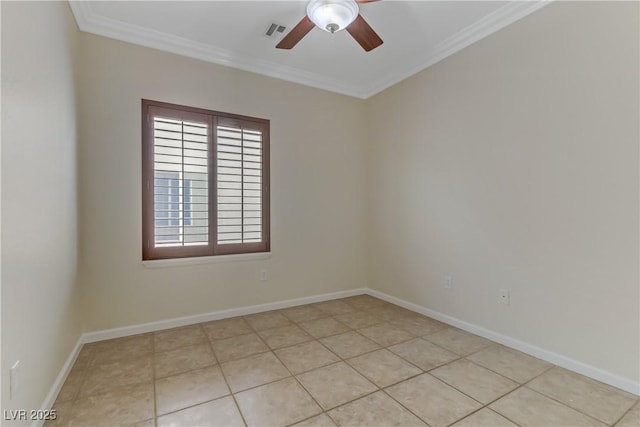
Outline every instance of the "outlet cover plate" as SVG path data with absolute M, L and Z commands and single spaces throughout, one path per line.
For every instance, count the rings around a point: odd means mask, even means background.
M 10 369 L 9 399 L 13 399 L 17 394 L 19 390 L 20 386 L 20 370 L 21 372 L 20 360 L 17 360 Z
M 452 289 L 453 285 L 453 283 L 452 276 L 447 275 L 447 276 L 444 277 L 444 288 L 448 289 Z

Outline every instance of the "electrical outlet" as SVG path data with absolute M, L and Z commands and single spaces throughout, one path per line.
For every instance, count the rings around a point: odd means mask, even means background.
M 509 290 L 507 289 L 500 289 L 499 292 L 499 301 L 501 304 L 508 305 L 510 304 L 510 299 Z
M 259 278 L 260 276 L 260 281 L 268 281 L 268 273 L 266 269 L 262 269 L 261 268 Z
M 20 360 L 17 360 L 10 369 L 9 399 L 13 399 L 17 394 L 20 388 L 21 368 L 20 364 Z
M 447 276 L 444 277 L 444 288 L 448 289 L 452 289 L 453 285 L 453 283 L 452 276 L 447 275 Z

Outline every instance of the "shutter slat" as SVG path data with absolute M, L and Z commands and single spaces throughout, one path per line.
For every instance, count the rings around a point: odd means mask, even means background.
M 216 146 L 218 179 L 217 186 L 218 194 L 217 203 L 218 209 L 217 240 L 219 244 L 234 244 L 262 241 L 262 190 L 261 186 L 262 170 L 262 134 L 256 131 L 252 131 L 226 126 L 218 126 Z
M 156 247 L 208 245 L 209 216 L 208 209 L 208 124 L 154 117 L 154 177 L 153 181 L 154 211 L 154 241 Z

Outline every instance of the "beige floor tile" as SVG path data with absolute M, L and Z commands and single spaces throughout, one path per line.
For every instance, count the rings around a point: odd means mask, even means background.
M 428 335 L 441 330 L 448 328 L 448 325 L 428 317 L 417 315 L 411 315 L 389 322 L 393 325 L 410 333 L 415 336 L 421 336 Z
M 423 374 L 386 389 L 389 394 L 432 427 L 444 427 L 479 409 L 482 405 L 428 374 Z
M 532 390 L 522 387 L 512 392 L 489 406 L 493 410 L 522 426 L 539 426 L 590 427 L 588 426 L 599 427 L 606 425 Z
M 353 329 L 365 328 L 366 327 L 381 323 L 384 321 L 373 314 L 363 311 L 354 311 L 352 312 L 335 316 L 335 318 L 342 323 Z
M 51 418 L 43 423 L 45 427 L 58 427 L 67 426 L 73 402 L 69 401 L 64 402 L 55 402 L 52 408 L 52 411 L 55 411 L 55 415 L 50 413 Z
M 95 344 L 84 344 L 76 359 L 73 366 L 73 369 L 80 370 L 84 369 L 89 367 L 94 357 L 95 351 Z
M 329 351 L 322 345 L 316 341 L 304 343 L 282 349 L 276 350 L 275 354 L 293 374 L 298 374 L 304 372 L 336 362 L 340 360 L 337 356 Z
M 131 424 L 153 418 L 153 382 L 121 387 L 111 389 L 106 393 L 79 399 L 74 402 L 70 411 L 63 424 L 71 427 L 80 426 L 97 425 L 110 426 Z
M 328 314 L 333 316 L 352 312 L 355 310 L 345 302 L 341 300 L 333 300 L 314 304 L 314 308 L 315 307 Z
M 299 323 L 301 324 L 298 325 L 315 338 L 320 338 L 337 334 L 351 330 L 347 326 L 330 317 Z
M 392 399 L 382 391 L 374 393 L 342 406 L 330 411 L 329 414 L 333 420 L 335 420 L 338 426 L 360 426 L 395 427 L 416 426 L 427 427 L 427 425 L 401 405 Z
M 550 368 L 550 364 L 541 360 L 517 351 L 498 345 L 494 345 L 468 356 L 468 359 L 491 370 L 518 382 L 523 383 L 530 380 Z
M 216 357 L 219 362 L 224 362 L 245 357 L 262 352 L 268 351 L 269 347 L 265 344 L 257 334 L 253 333 L 251 334 L 241 335 L 225 339 L 212 341 L 212 346 Z
M 348 304 L 352 307 L 359 310 L 370 310 L 388 305 L 390 304 L 387 302 L 371 296 L 367 295 L 359 295 L 351 297 L 345 298 L 340 300 Z
M 527 387 L 546 395 L 562 403 L 608 424 L 614 423 L 635 404 L 637 398 L 633 395 L 573 372 L 561 368 L 555 367 L 527 384 Z
M 236 317 L 232 318 L 219 320 L 203 324 L 205 332 L 210 340 L 217 340 L 229 338 L 240 335 L 245 335 L 253 332 L 253 331 L 247 322 L 241 317 Z
M 152 354 L 154 349 L 153 342 L 153 335 L 148 334 L 131 337 L 114 339 L 91 344 L 94 350 L 94 354 L 91 366 L 93 367 L 103 363 L 109 363 L 121 360 L 128 360 Z
M 426 371 L 459 358 L 459 356 L 421 338 L 417 338 L 413 340 L 389 347 L 389 350 L 417 366 Z
M 245 320 L 249 323 L 251 327 L 257 331 L 259 331 L 287 325 L 292 323 L 284 316 L 277 312 L 271 311 L 269 312 L 260 313 L 252 315 L 245 316 Z
M 314 338 L 295 325 L 287 325 L 289 326 L 278 327 L 258 332 L 259 334 L 270 348 L 275 349 L 286 347 L 312 340 Z
M 392 304 L 388 304 L 381 307 L 372 309 L 367 311 L 388 322 L 399 320 L 405 317 L 410 316 L 414 316 L 417 314 L 414 312 Z
M 447 328 L 440 331 L 424 337 L 426 339 L 446 349 L 462 356 L 468 355 L 480 350 L 494 343 L 476 335 L 471 334 L 457 328 Z
M 635 407 L 622 417 L 622 418 L 616 425 L 616 427 L 635 427 L 640 426 L 640 402 L 634 406 Z
M 159 417 L 157 421 L 157 427 L 164 427 L 204 426 L 230 426 L 234 427 L 239 426 L 245 426 L 239 411 L 234 400 L 230 395 L 219 399 L 208 402 L 179 411 Z
M 280 310 L 280 313 L 287 317 L 291 321 L 297 323 L 313 320 L 329 316 L 327 313 L 311 305 L 301 305 L 303 306 L 298 306 Z
M 410 340 L 415 337 L 413 335 L 403 330 L 386 323 L 382 323 L 358 330 L 358 332 L 382 346 L 385 347 L 389 346 Z
M 519 386 L 519 384 L 509 379 L 471 362 L 465 359 L 461 359 L 435 369 L 430 372 L 431 374 L 462 392 L 482 403 L 487 404 L 506 394 Z
M 381 348 L 379 345 L 367 338 L 354 331 L 350 331 L 339 335 L 336 335 L 320 339 L 321 342 L 340 357 L 344 359 L 354 357 L 367 352 Z
M 128 360 L 121 360 L 109 363 L 103 363 L 88 369 L 87 375 L 80 390 L 79 395 L 81 397 L 103 393 L 115 387 L 135 384 L 152 381 L 153 377 L 153 359 L 150 354 L 149 356 L 139 357 Z
M 223 363 L 221 366 L 233 393 L 243 390 L 281 379 L 291 375 L 283 364 L 270 352 L 268 352 L 229 362 Z
M 218 425 L 245 426 L 242 414 L 230 391 L 247 397 L 246 411 L 268 424 L 296 423 L 298 427 L 353 425 L 379 426 L 430 423 L 431 427 L 508 426 L 599 426 L 619 421 L 616 427 L 640 427 L 640 406 L 637 397 L 524 354 L 367 295 L 353 297 L 89 344 L 83 347 L 54 404 L 59 419 L 44 423 L 48 427 L 96 425 L 134 427 L 200 425 Z M 358 330 L 364 330 L 384 346 L 407 335 L 419 336 L 382 349 L 379 344 L 361 334 Z M 294 323 L 303 324 L 320 338 L 314 341 L 303 327 Z M 409 408 L 413 414 L 387 395 L 391 394 Z M 225 360 L 218 366 L 216 352 Z M 300 405 L 290 404 L 297 398 L 304 402 Z M 428 376 L 419 370 L 431 370 Z M 490 404 L 484 408 L 477 401 Z M 529 381 L 524 387 L 512 388 Z
M 347 362 L 358 371 L 379 387 L 383 388 L 422 373 L 422 370 L 407 362 L 384 348 L 376 351 L 359 356 L 348 360 Z
M 289 425 L 308 418 L 322 412 L 321 408 L 317 405 L 311 397 L 294 378 L 288 378 L 235 394 L 236 399 L 244 417 L 249 425 L 258 426 L 280 426 Z
M 321 414 L 295 424 L 290 427 L 337 427 L 333 421 L 329 416 L 324 413 Z
M 491 410 L 486 408 L 484 408 L 470 415 L 458 422 L 452 425 L 451 427 L 518 427 L 518 426 L 502 416 Z
M 408 316 L 415 316 L 426 317 L 412 310 L 392 304 L 388 305 L 390 307 L 397 312 L 398 318 Z M 430 319 L 433 320 L 435 319 Z
M 229 390 L 226 384 L 219 366 L 217 365 L 155 380 L 156 382 L 155 388 L 156 394 L 156 407 L 157 415 L 161 415 L 169 413 L 224 396 L 229 394 Z
M 199 344 L 207 341 L 207 338 L 203 331 L 201 325 L 195 325 L 177 328 L 161 331 L 154 333 L 155 352 L 157 352 L 170 350 L 188 345 Z
M 205 343 L 186 346 L 167 351 L 159 352 L 155 354 L 155 377 L 159 378 L 213 365 L 217 363 L 208 341 Z
M 77 397 L 83 382 L 87 375 L 89 369 L 76 369 L 74 365 L 74 367 L 69 374 L 66 379 L 56 399 L 56 403 L 60 403 L 72 400 Z
M 345 363 L 341 362 L 298 375 L 298 378 L 304 386 L 325 410 L 330 409 L 342 404 L 356 399 L 376 390 L 376 386 L 370 382 Z

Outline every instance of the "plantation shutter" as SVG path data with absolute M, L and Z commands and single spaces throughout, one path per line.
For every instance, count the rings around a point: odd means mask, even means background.
M 147 239 L 153 250 L 161 249 L 170 254 L 185 252 L 189 255 L 205 255 L 209 253 L 209 202 L 210 158 L 209 154 L 210 138 L 210 118 L 206 115 L 189 112 L 179 112 L 151 106 L 147 118 L 152 134 L 153 177 L 147 183 L 150 188 L 153 199 L 152 218 L 153 233 Z
M 143 100 L 143 216 L 143 260 L 269 251 L 269 121 Z
M 265 240 L 265 206 L 264 199 L 265 189 L 264 174 L 265 170 L 264 127 L 259 123 L 227 118 L 220 118 L 216 121 L 217 227 L 217 252 L 235 251 L 239 244 L 248 247 L 260 247 Z

